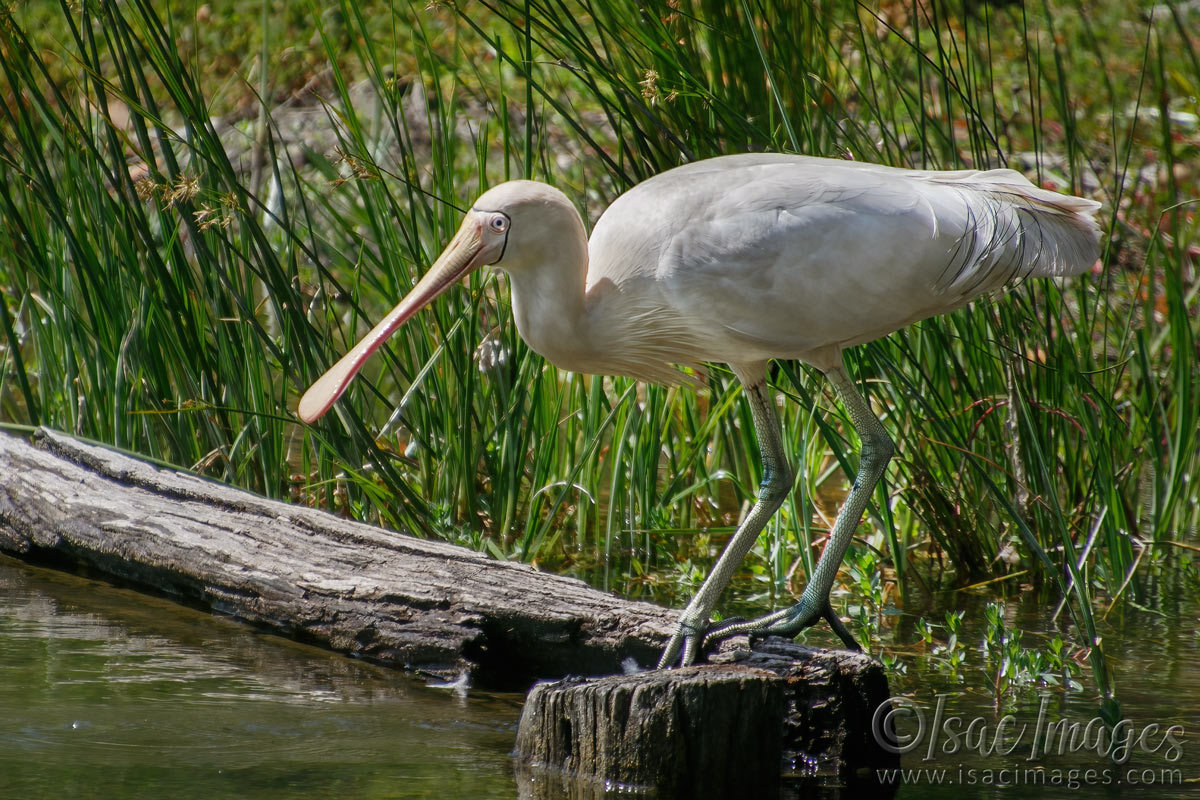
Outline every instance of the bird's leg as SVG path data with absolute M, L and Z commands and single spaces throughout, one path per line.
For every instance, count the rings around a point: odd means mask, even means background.
M 705 644 L 740 633 L 794 636 L 824 617 L 847 647 L 854 650 L 860 649 L 847 629 L 833 612 L 829 598 L 836 574 L 863 515 L 868 501 L 894 450 L 893 442 L 843 367 L 839 365 L 826 373 L 850 414 L 851 420 L 862 442 L 859 468 L 852 487 L 836 519 L 825 548 L 807 585 L 798 602 L 794 606 L 755 620 L 714 626 L 706 635 Z
M 686 666 L 694 662 L 698 649 L 709 627 L 709 618 L 719 596 L 753 545 L 766 523 L 777 510 L 791 489 L 793 476 L 783 451 L 781 431 L 772 399 L 766 385 L 764 373 L 759 371 L 755 380 L 749 380 L 739 372 L 749 400 L 763 463 L 763 474 L 757 500 L 735 533 L 702 585 L 681 615 L 676 632 L 668 642 L 658 664 L 659 669 L 676 664 Z

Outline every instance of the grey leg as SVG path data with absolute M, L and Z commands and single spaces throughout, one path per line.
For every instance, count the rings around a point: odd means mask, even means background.
M 848 375 L 843 365 L 825 372 L 827 377 L 835 388 L 850 414 L 851 420 L 862 441 L 860 464 L 854 483 L 836 519 L 827 544 L 810 580 L 798 602 L 794 606 L 754 620 L 714 626 L 709 632 L 705 642 L 718 640 L 740 633 L 794 636 L 822 618 L 826 619 L 848 648 L 858 650 L 859 646 L 832 610 L 829 597 L 837 572 L 865 510 L 868 501 L 894 450 L 893 442 Z
M 686 666 L 694 662 L 698 648 L 709 626 L 709 618 L 719 596 L 755 542 L 766 523 L 776 511 L 792 488 L 793 475 L 783 452 L 781 432 L 773 401 L 765 381 L 765 363 L 734 368 L 745 389 L 751 408 L 763 464 L 763 475 L 757 500 L 696 594 L 681 615 L 676 632 L 668 642 L 658 664 L 658 668 L 673 666 L 678 656 L 680 665 Z

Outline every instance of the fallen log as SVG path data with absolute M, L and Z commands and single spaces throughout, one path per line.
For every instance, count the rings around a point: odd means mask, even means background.
M 525 690 L 535 679 L 572 673 L 603 674 L 617 672 L 623 659 L 652 664 L 676 619 L 668 609 L 603 593 L 578 580 L 539 572 L 528 566 L 497 561 L 465 548 L 417 538 L 347 520 L 322 511 L 265 499 L 194 475 L 159 468 L 116 451 L 41 429 L 34 442 L 0 433 L 0 550 L 29 561 L 87 573 L 165 595 L 181 602 L 238 618 L 284 635 L 377 661 L 454 680 L 466 673 L 472 685 Z

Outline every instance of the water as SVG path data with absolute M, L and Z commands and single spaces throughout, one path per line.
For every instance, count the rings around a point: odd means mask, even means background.
M 511 752 L 521 696 L 472 692 L 465 698 L 399 673 L 257 632 L 246 626 L 102 583 L 31 567 L 0 556 L 0 798 L 283 798 L 516 798 Z M 1105 627 L 1105 645 L 1116 670 L 1122 709 L 1136 735 L 1158 724 L 1159 728 L 1119 766 L 1083 749 L 1028 761 L 1039 711 L 1048 722 L 1088 723 L 1098 708 L 1094 694 L 1027 691 L 998 706 L 979 649 L 982 599 L 963 596 L 938 603 L 967 604 L 967 664 L 956 674 L 913 645 L 912 615 L 889 619 L 883 639 L 908 672 L 891 676 L 892 693 L 922 708 L 927 733 L 902 762 L 916 782 L 900 789 L 898 798 L 1023 798 L 1112 796 L 1131 788 L 1129 777 L 1156 784 L 1138 789 L 1142 798 L 1200 796 L 1200 640 L 1195 631 L 1195 608 L 1174 618 L 1137 612 Z M 1032 632 L 1055 628 L 1041 602 L 1009 603 L 1007 624 Z M 1004 714 L 1012 714 L 1012 753 L 983 755 L 963 735 L 972 721 L 988 747 Z M 1178 760 L 1169 760 L 1162 740 L 1169 725 L 1183 726 Z M 961 718 L 959 752 L 944 752 L 951 744 L 946 718 Z M 915 733 L 914 714 L 901 719 L 901 733 Z M 1027 633 L 1027 646 L 1044 646 L 1044 637 Z M 825 631 L 814 630 L 808 641 L 825 644 Z M 1093 686 L 1085 665 L 1081 681 Z M 942 721 L 934 726 L 940 696 Z
M 447 690 L 434 690 L 405 675 L 251 630 L 245 626 L 101 583 L 32 568 L 0 556 L 0 798 L 48 799 L 193 798 L 512 798 L 516 792 L 510 756 L 521 696 L 471 693 L 469 701 Z
M 900 798 L 1077 798 L 1137 791 L 1142 798 L 1200 797 L 1200 637 L 1197 633 L 1195 604 L 1182 606 L 1173 616 L 1135 610 L 1100 624 L 1104 649 L 1113 670 L 1123 723 L 1118 729 L 1118 764 L 1101 752 L 1108 743 L 1090 668 L 1079 652 L 1078 691 L 1033 687 L 997 695 L 994 683 L 1000 661 L 987 661 L 982 644 L 985 597 L 960 596 L 952 600 L 944 597 L 936 606 L 965 608 L 967 622 L 961 639 L 967 644 L 966 666 L 956 673 L 922 647 L 891 648 L 908 670 L 889 679 L 892 694 L 919 711 L 903 712 L 900 729 L 907 738 L 919 734 L 919 742 L 903 758 L 903 766 L 916 781 L 898 793 Z M 1005 627 L 1024 629 L 1023 646 L 1044 651 L 1055 632 L 1071 642 L 1069 614 L 1052 620 L 1053 609 L 1030 593 L 1005 603 Z M 895 641 L 911 642 L 920 638 L 913 633 L 896 631 Z M 997 746 L 997 732 L 1007 715 L 1006 734 Z M 1053 730 L 1048 754 L 1044 733 Z M 972 723 L 975 736 L 965 735 Z M 914 617 L 904 615 L 910 628 Z M 946 724 L 955 715 L 960 721 Z

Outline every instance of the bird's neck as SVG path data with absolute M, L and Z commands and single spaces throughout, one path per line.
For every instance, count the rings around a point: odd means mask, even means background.
M 522 339 L 533 349 L 555 365 L 567 370 L 584 371 L 589 344 L 587 304 L 585 298 L 585 285 L 587 265 L 586 241 L 581 246 L 569 248 L 542 263 L 508 271 L 515 322 Z

